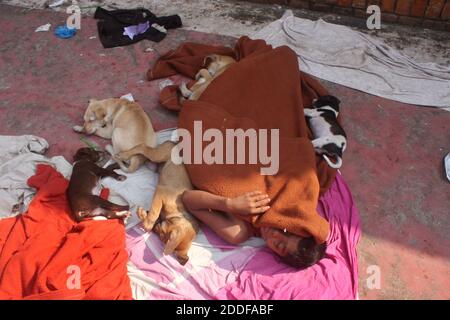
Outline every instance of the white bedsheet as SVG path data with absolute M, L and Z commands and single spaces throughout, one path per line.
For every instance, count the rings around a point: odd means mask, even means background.
M 320 19 L 316 21 L 294 17 L 292 11 L 287 10 L 282 18 L 271 23 L 250 37 L 254 39 L 262 39 L 275 47 L 286 45 L 296 52 L 298 57 L 300 70 L 316 77 L 385 98 L 416 105 L 437 107 L 450 111 L 450 65 L 439 65 L 432 62 L 426 63 L 419 63 L 404 55 L 375 37 L 369 35 L 344 26 L 328 23 Z

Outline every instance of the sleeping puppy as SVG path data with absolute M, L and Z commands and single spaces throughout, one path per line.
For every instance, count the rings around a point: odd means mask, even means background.
M 204 61 L 203 65 L 207 66 L 207 68 L 200 69 L 196 75 L 195 79 L 198 81 L 192 85 L 190 89 L 187 88 L 186 83 L 182 83 L 180 86 L 181 97 L 181 101 L 184 101 L 186 99 L 193 100 L 197 100 L 206 89 L 212 81 L 221 74 L 232 64 L 236 62 L 234 59 L 228 56 L 213 54 L 207 56 Z
M 193 189 L 184 164 L 177 165 L 171 161 L 171 152 L 175 145 L 173 142 L 168 141 L 155 148 L 149 147 L 143 144 L 137 146 L 130 150 L 117 154 L 116 157 L 120 159 L 125 160 L 134 155 L 139 154 L 143 155 L 150 160 L 157 163 L 165 163 L 160 170 L 159 180 L 150 210 L 147 212 L 142 208 L 137 208 L 137 213 L 147 231 L 154 230 L 158 235 L 163 243 L 165 243 L 164 254 L 167 255 L 174 252 L 176 257 L 180 264 L 185 265 L 189 258 L 187 254 L 192 242 L 195 238 L 198 232 L 198 225 L 195 219 L 188 213 L 183 204 L 182 199 L 182 195 L 184 191 Z
M 95 194 L 100 189 L 99 180 L 104 177 L 112 177 L 117 180 L 122 181 L 126 179 L 126 176 L 120 175 L 108 168 L 104 169 L 96 165 L 97 161 L 101 160 L 100 153 L 90 148 L 80 148 L 76 153 L 74 157 L 75 162 L 67 191 L 67 195 L 72 214 L 76 221 L 79 222 L 85 218 L 99 216 L 104 216 L 108 218 L 126 218 L 129 214 L 129 206 L 123 206 L 112 203 L 102 198 Z
M 77 132 L 81 133 L 94 134 L 103 138 L 112 140 L 112 146 L 108 145 L 106 149 L 124 172 L 131 173 L 137 170 L 146 160 L 145 156 L 139 155 L 132 156 L 129 160 L 129 166 L 119 160 L 114 158 L 114 154 L 122 151 L 131 149 L 135 146 L 143 143 L 151 147 L 156 146 L 156 136 L 149 118 L 141 106 L 135 102 L 122 99 L 111 98 L 97 101 L 98 100 L 91 99 L 84 115 L 84 126 L 74 126 L 73 129 Z
M 314 137 L 312 143 L 316 153 L 321 154 L 330 167 L 335 168 L 340 168 L 342 164 L 342 155 L 346 148 L 347 144 L 346 135 L 343 129 L 336 120 L 339 112 L 339 107 L 340 101 L 334 96 L 326 95 L 328 96 L 323 96 L 313 101 L 312 108 L 305 108 L 304 112 Z M 335 159 L 334 163 L 331 159 Z

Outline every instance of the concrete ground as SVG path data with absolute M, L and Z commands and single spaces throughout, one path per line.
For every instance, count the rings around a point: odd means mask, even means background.
M 359 294 L 361 299 L 450 299 L 449 183 L 444 178 L 442 159 L 450 150 L 450 113 L 432 108 L 418 107 L 380 98 L 328 82 L 322 81 L 329 91 L 341 99 L 343 122 L 349 138 L 349 144 L 342 172 L 352 191 L 361 215 L 363 234 L 358 248 L 359 262 Z M 170 31 L 166 39 L 157 44 L 143 41 L 131 46 L 108 49 L 102 47 L 97 37 L 95 21 L 89 17 L 82 18 L 82 28 L 74 38 L 67 40 L 58 39 L 51 32 L 33 33 L 37 26 L 50 22 L 53 30 L 55 26 L 64 23 L 68 15 L 47 10 L 32 10 L 0 4 L 0 122 L 0 135 L 33 134 L 44 137 L 51 145 L 48 155 L 63 155 L 70 161 L 75 150 L 83 144 L 70 128 L 79 123 L 89 98 L 115 97 L 130 92 L 149 114 L 156 130 L 172 127 L 177 123 L 176 115 L 158 105 L 159 81 L 147 82 L 144 74 L 160 55 L 186 41 L 214 44 L 233 45 L 237 36 L 259 29 L 266 23 L 280 16 L 285 8 L 278 6 L 268 6 L 228 1 L 214 1 L 215 9 L 200 6 L 208 1 L 178 1 L 133 1 L 133 7 L 150 2 L 149 8 L 158 15 L 179 13 L 188 27 Z M 450 42 L 448 34 L 400 27 L 385 26 L 376 35 L 418 60 L 449 63 Z M 380 289 L 367 286 L 372 266 L 378 266 L 381 273 Z M 327 14 L 326 20 L 349 24 L 357 29 L 362 21 Z M 43 7 L 44 1 L 20 1 L 23 6 Z M 317 18 L 317 13 L 294 11 L 301 17 Z M 127 7 L 124 1 L 102 1 L 118 7 Z M 93 3 L 78 1 L 83 7 Z M 104 145 L 106 141 L 95 139 L 100 144 Z M 173 81 L 178 82 L 180 77 L 172 77 Z

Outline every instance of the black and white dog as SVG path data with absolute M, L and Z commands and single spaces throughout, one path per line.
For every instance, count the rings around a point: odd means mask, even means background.
M 346 135 L 343 129 L 339 124 L 337 120 L 339 109 L 340 100 L 333 96 L 327 95 L 314 100 L 311 108 L 304 108 L 304 114 L 308 121 L 314 137 L 312 143 L 316 153 L 321 154 L 330 167 L 335 168 L 340 168 L 342 165 L 342 155 L 346 147 L 347 143 Z M 335 159 L 334 163 L 331 159 Z

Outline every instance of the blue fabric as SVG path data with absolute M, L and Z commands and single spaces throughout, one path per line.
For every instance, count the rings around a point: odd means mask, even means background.
M 68 27 L 64 25 L 65 26 L 58 26 L 55 30 L 54 34 L 58 37 L 63 39 L 67 39 L 73 37 L 76 33 L 76 29 L 74 28 L 68 28 Z

